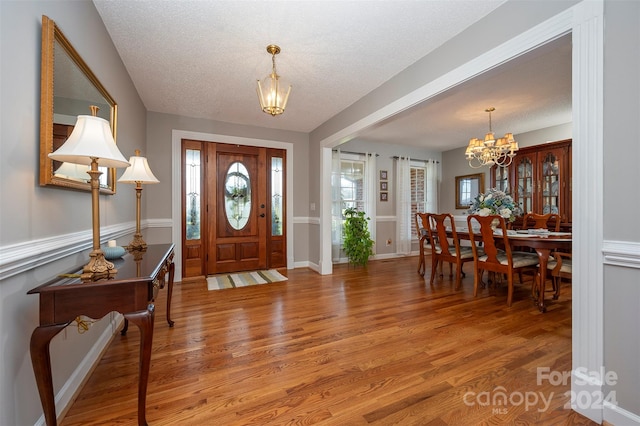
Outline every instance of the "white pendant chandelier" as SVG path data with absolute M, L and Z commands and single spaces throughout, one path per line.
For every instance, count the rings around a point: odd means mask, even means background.
M 283 113 L 286 107 L 291 90 L 291 86 L 284 83 L 276 72 L 275 55 L 279 54 L 281 50 L 279 46 L 273 44 L 266 47 L 267 52 L 272 55 L 272 70 L 270 74 L 265 77 L 262 81 L 257 80 L 257 92 L 262 111 L 273 116 L 279 115 Z
M 516 152 L 519 150 L 518 144 L 515 140 L 512 133 L 506 133 L 503 138 L 496 139 L 492 130 L 491 113 L 496 110 L 493 106 L 485 110 L 489 115 L 489 132 L 485 135 L 484 139 L 471 138 L 465 152 L 466 157 L 471 168 L 478 168 L 484 166 L 490 166 L 497 165 L 500 167 L 505 167 L 510 165 Z

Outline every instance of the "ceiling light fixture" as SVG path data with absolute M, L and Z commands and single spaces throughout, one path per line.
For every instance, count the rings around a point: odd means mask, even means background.
M 484 139 L 471 138 L 465 152 L 466 158 L 469 162 L 470 167 L 477 168 L 484 166 L 491 166 L 495 164 L 500 167 L 506 167 L 510 165 L 516 152 L 519 150 L 518 144 L 515 140 L 512 133 L 506 133 L 503 138 L 496 139 L 492 130 L 491 113 L 496 110 L 493 106 L 485 110 L 489 115 L 489 132 L 485 135 Z
M 276 72 L 275 55 L 279 54 L 281 50 L 279 46 L 273 44 L 266 47 L 267 52 L 272 55 L 272 70 L 270 74 L 261 81 L 257 80 L 257 92 L 262 111 L 273 116 L 279 115 L 283 113 L 286 107 L 291 90 L 290 84 L 286 90 L 286 84 L 280 78 Z

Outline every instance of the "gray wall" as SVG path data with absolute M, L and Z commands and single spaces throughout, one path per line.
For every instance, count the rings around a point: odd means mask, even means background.
M 85 232 L 90 247 L 91 223 L 91 193 L 38 186 L 39 153 L 41 18 L 44 14 L 54 20 L 119 106 L 117 138 L 119 148 L 125 157 L 132 156 L 135 148 L 145 149 L 146 133 L 146 111 L 91 1 L 66 1 L 0 1 L 1 61 L 1 91 L 0 196 L 2 203 L 0 210 L 0 249 L 3 267 L 25 268 L 63 249 L 71 233 Z M 0 425 L 33 425 L 42 414 L 29 354 L 29 337 L 38 323 L 38 296 L 26 294 L 28 290 L 47 281 L 55 274 L 88 261 L 87 251 L 77 252 L 70 250 L 70 255 L 0 281 Z M 50 344 L 56 394 L 95 346 L 95 342 L 110 325 L 109 316 L 105 320 L 95 324 L 90 331 L 80 335 L 73 326 L 56 336 Z M 100 197 L 101 223 L 103 227 L 118 225 L 133 230 L 135 217 L 135 192 L 132 185 L 117 185 L 117 195 Z M 25 266 L 10 263 L 7 259 L 23 251 L 28 253 Z M 118 236 L 125 245 L 132 237 L 125 231 Z
M 606 370 L 616 372 L 619 378 L 615 386 L 607 386 L 607 392 L 614 391 L 620 407 L 640 417 L 640 282 L 640 227 L 637 220 L 637 213 L 640 209 L 640 166 L 640 25 L 640 1 L 609 1 L 605 3 L 604 76 L 604 156 L 603 160 L 605 173 L 604 186 L 604 227 L 605 252 L 613 252 L 608 248 L 626 244 L 634 244 L 637 264 L 635 269 L 628 267 L 629 262 L 624 262 L 624 266 L 617 265 L 613 256 L 606 256 L 604 271 L 604 358 Z

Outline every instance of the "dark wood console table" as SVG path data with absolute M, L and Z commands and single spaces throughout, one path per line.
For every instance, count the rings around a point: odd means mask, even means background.
M 39 312 L 40 324 L 32 333 L 30 345 L 31 357 L 38 389 L 47 425 L 52 426 L 57 424 L 49 347 L 51 339 L 78 317 L 82 315 L 95 319 L 100 319 L 110 312 L 115 311 L 123 314 L 126 321 L 130 321 L 140 328 L 140 363 L 138 397 L 138 425 L 146 425 L 146 394 L 151 355 L 154 318 L 154 301 L 159 290 L 168 284 L 167 305 L 167 319 L 169 326 L 173 326 L 173 322 L 170 318 L 170 307 L 174 276 L 174 244 L 149 245 L 145 252 L 127 253 L 120 259 L 113 261 L 118 271 L 114 279 L 108 279 L 91 282 L 83 282 L 78 278 L 66 274 L 31 290 L 27 294 L 40 294 Z M 168 273 L 168 282 L 165 278 Z

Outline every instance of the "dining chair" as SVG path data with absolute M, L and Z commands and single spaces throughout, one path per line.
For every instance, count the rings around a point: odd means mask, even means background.
M 556 251 L 551 254 L 553 259 L 550 259 L 547 264 L 547 268 L 552 279 L 553 288 L 554 292 L 553 299 L 557 300 L 559 296 L 561 282 L 562 278 L 568 279 L 572 279 L 572 254 L 570 253 Z
M 456 264 L 456 291 L 461 287 L 461 278 L 465 275 L 463 271 L 463 264 L 474 260 L 472 248 L 469 246 L 461 246 L 457 235 L 454 218 L 451 214 L 446 213 L 442 214 L 428 214 L 430 245 L 435 248 L 432 252 L 432 267 L 431 271 L 430 284 L 433 285 L 437 267 L 440 266 L 442 276 L 442 262 L 448 262 L 450 265 L 450 277 L 452 277 L 452 265 Z M 483 253 L 482 248 L 477 249 Z
M 560 231 L 560 225 L 561 219 L 560 215 L 554 213 L 540 214 L 530 212 L 523 215 L 522 228 L 523 230 L 532 229 L 545 229 L 556 232 Z M 526 247 L 511 247 L 514 249 L 521 251 L 534 252 L 534 250 Z M 518 275 L 522 283 L 523 278 L 522 272 Z
M 546 229 L 557 232 L 560 231 L 560 223 L 561 219 L 560 215 L 554 213 L 542 214 L 538 214 L 530 212 L 524 215 L 523 220 L 522 229 Z
M 429 240 L 428 228 L 429 224 L 428 219 L 428 214 L 426 213 L 417 212 L 414 217 L 415 221 L 416 230 L 419 242 L 419 258 L 418 273 L 422 276 L 424 276 L 426 267 L 425 260 L 425 247 Z
M 518 251 L 512 251 L 508 237 L 507 229 L 504 219 L 498 215 L 481 216 L 477 215 L 469 215 L 467 219 L 469 234 L 472 241 L 477 239 L 483 242 L 484 253 L 482 255 L 474 243 L 472 247 L 474 262 L 474 296 L 477 296 L 478 288 L 482 281 L 482 275 L 483 271 L 506 274 L 508 287 L 507 305 L 511 307 L 514 288 L 513 284 L 514 274 L 526 270 L 534 270 L 532 284 L 536 278 L 538 266 L 538 258 L 537 254 Z M 498 221 L 495 234 L 492 226 L 494 220 Z M 498 249 L 497 243 L 501 243 L 504 249 Z

